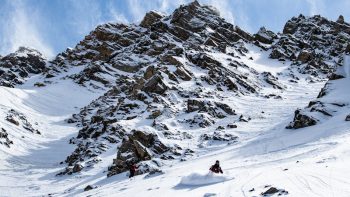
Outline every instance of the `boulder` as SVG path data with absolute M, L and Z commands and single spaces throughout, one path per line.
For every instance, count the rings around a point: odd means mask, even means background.
M 222 118 L 226 116 L 220 111 L 220 109 L 225 113 L 229 115 L 235 115 L 235 109 L 234 111 L 231 107 L 224 103 L 217 102 L 213 102 L 201 100 L 193 99 L 188 99 L 187 102 L 187 111 L 188 113 L 196 111 L 201 112 L 205 112 L 209 114 L 214 117 Z
M 12 116 L 7 116 L 6 119 L 7 121 L 17 126 L 19 126 L 19 122 Z
M 91 185 L 87 185 L 84 189 L 84 191 L 88 191 L 94 189 Z
M 278 195 L 276 196 L 288 195 L 289 192 L 283 189 L 279 189 L 274 187 L 269 186 L 265 186 L 265 188 L 269 187 L 266 191 L 261 193 L 262 196 L 272 196 L 276 194 Z
M 180 66 L 178 66 L 175 72 L 175 74 L 181 78 L 182 80 L 186 81 L 190 81 L 192 79 L 191 75 L 184 67 Z
M 73 168 L 72 171 L 74 173 L 80 172 L 83 168 L 84 167 L 80 164 L 76 163 Z
M 260 42 L 267 44 L 272 44 L 273 40 L 277 38 L 277 35 L 273 32 L 269 30 L 268 31 L 265 27 L 261 27 L 258 32 L 254 35 L 256 41 L 257 39 Z
M 309 115 L 302 114 L 300 110 L 297 110 L 295 111 L 294 120 L 285 128 L 290 129 L 297 129 L 306 127 L 315 125 L 317 124 L 317 120 L 312 117 L 308 116 Z
M 237 128 L 237 125 L 235 124 L 229 124 L 228 123 L 227 128 L 232 128 L 230 129 Z
M 270 187 L 269 189 L 262 193 L 263 196 L 272 195 L 279 192 L 279 190 L 278 189 L 274 187 Z
M 156 74 L 147 81 L 144 85 L 142 89 L 144 91 L 148 93 L 151 93 L 164 94 L 165 92 L 168 88 L 163 82 L 162 79 L 163 79 L 161 75 L 157 74 Z
M 310 51 L 304 50 L 302 50 L 299 54 L 297 58 L 297 60 L 303 62 L 301 63 L 305 63 L 311 60 L 312 58 L 313 60 L 313 55 Z

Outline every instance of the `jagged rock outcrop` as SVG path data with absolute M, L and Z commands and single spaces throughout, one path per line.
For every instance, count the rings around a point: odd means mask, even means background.
M 146 13 L 145 17 L 143 19 L 140 24 L 141 27 L 148 28 L 153 24 L 160 21 L 164 16 L 162 14 L 155 11 L 151 11 L 147 13 Z
M 259 30 L 254 36 L 256 40 L 265 44 L 272 44 L 275 39 L 277 39 L 277 35 L 273 32 L 269 30 L 268 31 L 265 27 L 261 27 Z
M 170 149 L 160 141 L 156 135 L 152 134 L 148 134 L 142 131 L 132 131 L 132 133 L 125 138 L 123 140 L 120 147 L 118 149 L 117 158 L 113 162 L 112 166 L 109 167 L 108 177 L 128 170 L 130 165 L 143 161 L 151 160 L 155 155 L 160 155 L 168 151 Z M 144 172 L 149 171 L 144 169 L 143 173 Z
M 317 121 L 317 120 L 312 117 L 308 116 L 309 115 L 302 114 L 300 110 L 296 110 L 295 113 L 293 122 L 292 122 L 285 128 L 290 129 L 297 129 L 306 127 L 316 125 Z
M 24 47 L 21 47 L 15 52 L 0 58 L 0 86 L 13 87 L 16 85 L 23 84 L 26 79 L 32 75 L 37 74 L 43 73 L 47 70 L 46 61 L 45 57 L 39 52 L 37 50 Z
M 283 34 L 279 34 L 278 39 L 271 47 L 272 51 L 270 55 L 271 58 L 283 60 L 292 60 L 294 66 L 298 68 L 300 73 L 308 73 L 313 75 L 317 75 L 321 73 L 326 74 L 333 72 L 339 63 L 338 60 L 341 59 L 343 52 L 347 50 L 347 47 L 350 40 L 350 25 L 342 20 L 342 16 L 336 23 L 318 15 L 308 17 L 301 15 L 299 17 L 294 17 L 286 23 L 283 30 Z
M 10 145 L 13 144 L 13 141 L 9 139 L 9 137 L 7 132 L 8 131 L 3 128 L 1 128 L 0 131 L 0 143 L 1 145 L 5 145 L 6 147 L 10 148 Z
M 9 110 L 7 115 L 5 119 L 7 121 L 17 126 L 20 126 L 26 130 L 36 134 L 41 134 L 39 130 L 38 129 L 34 129 L 32 124 L 28 121 L 25 115 L 21 113 L 14 110 L 15 109 L 10 109 L 12 110 Z
M 215 141 L 224 141 L 229 142 L 233 143 L 231 142 L 236 142 L 238 138 L 238 137 L 231 134 L 223 133 L 224 132 L 219 132 L 215 131 L 214 133 L 210 134 L 204 134 L 200 136 L 201 140 L 206 141 L 212 140 Z

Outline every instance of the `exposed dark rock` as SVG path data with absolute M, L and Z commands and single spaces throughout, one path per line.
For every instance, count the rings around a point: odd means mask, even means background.
M 33 128 L 32 124 L 28 121 L 25 115 L 21 113 L 14 110 L 14 109 L 10 109 L 5 119 L 13 124 L 17 126 L 21 126 L 28 131 L 29 131 L 36 134 L 41 134 L 38 130 Z
M 345 119 L 345 121 L 350 121 L 350 115 L 347 115 Z
M 214 124 L 216 122 L 209 117 L 204 114 L 197 114 L 193 116 L 193 118 L 185 120 L 185 122 L 189 123 L 190 125 L 191 123 L 191 126 L 195 124 L 199 126 L 200 127 L 205 128 L 210 126 Z
M 227 127 L 228 128 L 234 129 L 232 128 L 237 128 L 237 125 L 233 124 L 228 124 Z
M 160 20 L 163 16 L 160 14 L 154 11 L 149 11 L 151 12 L 146 13 L 145 17 L 143 19 L 140 24 L 141 27 L 149 28 L 151 25 L 159 21 L 160 21 Z
M 273 40 L 277 38 L 277 35 L 273 32 L 269 30 L 268 31 L 265 27 L 261 27 L 258 32 L 258 33 L 254 35 L 255 39 L 263 43 L 267 44 L 271 44 L 273 41 Z
M 336 22 L 342 24 L 344 24 L 345 20 L 344 21 L 344 16 L 342 15 L 340 15 L 337 20 Z
M 19 122 L 16 120 L 15 120 L 13 116 L 7 116 L 6 119 L 7 121 L 17 126 L 19 126 Z
M 275 194 L 277 194 L 279 196 L 284 195 L 288 195 L 288 191 L 287 191 L 283 189 L 278 189 L 274 187 L 269 187 L 269 189 L 268 189 L 264 192 L 261 193 L 262 196 L 271 196 Z
M 200 139 L 202 140 L 209 141 L 207 140 L 222 141 L 228 141 L 232 142 L 233 141 L 237 141 L 238 137 L 231 134 L 219 132 L 216 131 L 212 134 L 205 134 L 201 135 Z
M 75 164 L 72 170 L 73 174 L 74 173 L 80 172 L 83 168 L 84 167 L 80 164 Z
M 214 117 L 222 118 L 226 116 L 225 114 L 231 115 L 235 115 L 235 111 L 230 107 L 226 104 L 217 102 L 204 101 L 193 99 L 188 99 L 187 102 L 187 112 L 192 112 L 196 111 L 201 112 L 206 112 Z M 221 109 L 224 113 L 223 113 L 219 110 Z
M 342 75 L 340 75 L 336 73 L 332 73 L 329 77 L 329 80 L 336 80 L 344 78 L 344 76 Z
M 160 75 L 155 75 L 147 81 L 142 89 L 144 91 L 150 93 L 154 93 L 161 94 L 165 93 L 165 91 L 169 88 L 163 83 L 162 78 L 162 76 Z
M 306 50 L 304 50 L 300 52 L 297 58 L 297 60 L 303 62 L 301 63 L 305 63 L 311 60 L 313 57 L 312 53 Z
M 123 140 L 121 145 L 118 150 L 117 158 L 113 160 L 113 165 L 109 167 L 108 177 L 128 170 L 129 165 L 143 161 L 151 160 L 154 154 L 160 154 L 164 153 L 170 149 L 164 145 L 157 137 L 156 135 L 152 134 L 148 134 L 144 132 L 140 131 L 133 131 L 133 133 Z
M 88 191 L 94 189 L 91 185 L 87 185 L 84 189 L 84 191 Z
M 283 85 L 279 82 L 278 83 L 278 78 L 274 76 L 269 72 L 263 72 L 262 75 L 265 81 L 269 84 L 273 86 L 274 88 L 279 89 L 283 89 Z
M 7 131 L 3 128 L 1 128 L 0 133 L 0 144 L 2 144 L 8 147 L 9 149 L 10 147 L 10 145 L 13 144 L 13 143 L 14 142 L 9 139 Z
M 285 128 L 290 129 L 297 129 L 306 127 L 315 125 L 317 124 L 317 120 L 312 117 L 310 117 L 304 114 L 302 114 L 300 110 L 296 110 L 295 113 L 293 122 L 292 122 Z
M 279 192 L 279 190 L 278 189 L 274 187 L 270 187 L 269 189 L 262 193 L 263 196 L 270 195 L 272 195 Z

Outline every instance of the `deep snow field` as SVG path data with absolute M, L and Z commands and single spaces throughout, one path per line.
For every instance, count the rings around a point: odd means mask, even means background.
M 242 111 L 252 117 L 252 121 L 241 125 L 236 131 L 240 142 L 229 145 L 215 145 L 200 149 L 195 157 L 183 162 L 174 161 L 172 165 L 161 167 L 164 173 L 150 176 L 146 174 L 129 179 L 125 173 L 108 178 L 105 172 L 109 162 L 101 162 L 93 170 L 69 176 L 54 176 L 65 167 L 59 164 L 73 151 L 75 146 L 68 144 L 68 140 L 77 134 L 78 128 L 63 121 L 93 100 L 103 93 L 94 91 L 79 86 L 69 80 L 62 80 L 42 88 L 36 88 L 31 85 L 38 79 L 34 77 L 24 85 L 16 88 L 0 87 L 0 124 L 12 130 L 8 133 L 15 143 L 11 148 L 0 147 L 0 196 L 140 196 L 144 197 L 165 196 L 219 196 L 223 197 L 258 196 L 271 186 L 288 191 L 281 196 L 309 196 L 342 197 L 350 196 L 350 146 L 350 123 L 343 120 L 344 115 L 350 111 L 348 107 L 327 120 L 314 126 L 296 130 L 288 130 L 284 127 L 292 120 L 295 109 L 305 107 L 311 100 L 315 99 L 326 81 L 310 82 L 310 76 L 300 75 L 300 83 L 290 83 L 287 77 L 280 76 L 280 81 L 287 87 L 285 91 L 279 93 L 283 99 L 268 99 L 251 95 L 228 99 Z M 4 120 L 6 113 L 9 109 L 14 109 L 26 115 L 31 122 L 38 122 L 35 126 L 41 131 L 42 135 L 34 135 L 23 130 L 18 130 Z M 241 60 L 258 71 L 280 72 L 284 70 L 288 64 L 268 59 L 259 53 L 250 52 L 255 61 Z M 216 160 L 220 160 L 224 175 L 208 175 L 208 169 Z M 103 153 L 103 157 L 110 157 L 109 161 L 116 156 L 114 150 Z M 84 189 L 88 184 L 96 188 L 84 193 Z M 279 90 L 266 88 L 263 93 L 272 93 Z M 338 83 L 350 84 L 349 76 Z M 348 95 L 350 89 L 344 84 L 344 96 Z

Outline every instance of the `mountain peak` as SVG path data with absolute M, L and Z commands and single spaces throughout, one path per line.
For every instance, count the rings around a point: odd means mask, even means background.
M 201 29 L 207 25 L 217 25 L 221 24 L 224 20 L 225 19 L 221 18 L 219 12 L 215 8 L 211 6 L 203 5 L 199 4 L 197 0 L 193 2 L 186 5 L 182 5 L 174 11 L 172 15 L 171 16 L 171 24 L 179 26 L 189 30 L 195 31 Z
M 28 55 L 32 56 L 36 56 L 44 59 L 46 58 L 44 58 L 42 53 L 35 49 L 30 47 L 21 46 L 13 53 L 9 54 L 9 56 L 26 57 L 28 57 Z

